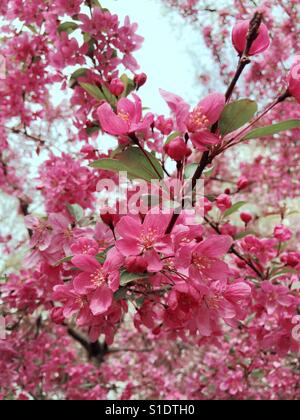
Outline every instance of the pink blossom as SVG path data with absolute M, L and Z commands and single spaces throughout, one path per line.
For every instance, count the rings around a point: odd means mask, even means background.
M 220 142 L 219 137 L 211 132 L 210 128 L 218 121 L 225 105 L 225 98 L 223 95 L 216 93 L 210 95 L 200 102 L 196 108 L 188 115 L 186 123 L 187 125 L 187 129 L 191 135 L 191 139 L 194 145 L 197 149 L 201 151 L 205 150 L 207 146 L 215 145 Z
M 164 90 L 160 89 L 160 93 L 163 98 L 167 103 L 170 109 L 174 115 L 176 120 L 176 127 L 179 131 L 184 132 L 186 131 L 186 120 L 189 113 L 190 106 L 184 101 L 184 99 L 177 95 L 171 93 Z
M 221 382 L 220 387 L 221 391 L 228 391 L 231 396 L 235 396 L 244 391 L 246 385 L 244 380 L 245 376 L 243 371 L 240 369 L 241 370 L 231 372 L 229 373 L 229 377 L 225 381 Z
M 97 255 L 99 251 L 99 247 L 96 241 L 92 239 L 84 238 L 80 238 L 72 245 L 71 246 L 71 250 L 74 256 L 75 255 L 88 255 L 95 256 Z
M 120 253 L 126 257 L 133 256 L 137 256 L 143 254 L 148 258 L 149 264 L 148 269 L 151 271 L 160 271 L 161 267 L 161 263 L 157 253 L 165 246 L 164 241 L 166 228 L 168 227 L 169 216 L 159 215 L 160 216 L 150 214 L 147 214 L 143 223 L 139 219 L 128 216 L 123 217 L 116 227 L 116 232 L 122 238 L 117 241 L 116 246 Z
M 230 236 L 219 236 L 212 236 L 208 239 L 195 245 L 189 245 L 182 248 L 178 254 L 179 258 L 177 264 L 180 267 L 187 268 L 191 266 L 193 271 L 201 273 L 206 278 L 217 280 L 226 280 L 229 274 L 229 268 L 227 264 L 220 259 L 229 251 L 233 241 Z
M 154 119 L 153 115 L 149 113 L 142 119 L 142 104 L 139 97 L 134 94 L 134 103 L 126 98 L 121 99 L 118 103 L 117 108 L 117 113 L 114 113 L 110 105 L 106 103 L 100 106 L 97 111 L 99 120 L 103 131 L 113 135 L 123 135 L 148 130 Z
M 293 235 L 292 231 L 285 226 L 283 225 L 279 225 L 275 227 L 274 232 L 274 237 L 280 241 L 282 242 L 286 242 L 290 240 L 291 239 Z
M 155 122 L 155 126 L 162 134 L 167 135 L 171 134 L 172 130 L 173 130 L 174 124 L 172 119 L 167 119 L 163 116 L 162 115 L 158 117 Z
M 95 258 L 89 255 L 78 255 L 71 260 L 75 267 L 79 268 L 82 272 L 75 277 L 73 282 L 75 291 L 81 296 L 88 296 L 90 309 L 93 315 L 102 315 L 111 307 L 113 300 L 113 292 L 117 291 L 119 287 L 119 272 L 112 272 L 107 269 L 107 265 L 102 266 Z
M 189 132 L 194 146 L 201 151 L 206 150 L 207 146 L 217 144 L 220 140 L 218 136 L 212 133 L 210 129 L 219 119 L 225 105 L 225 98 L 223 95 L 216 93 L 210 95 L 200 102 L 196 108 L 191 112 L 189 112 L 190 106 L 180 97 L 171 93 L 161 90 L 161 94 L 167 103 L 175 117 L 178 130 L 182 132 Z
M 216 199 L 217 206 L 222 213 L 231 208 L 232 206 L 232 202 L 230 196 L 226 194 L 222 194 Z

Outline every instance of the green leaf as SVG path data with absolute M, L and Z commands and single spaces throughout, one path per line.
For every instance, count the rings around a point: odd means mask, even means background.
M 212 166 L 207 168 L 203 171 L 203 175 L 207 178 L 209 178 L 213 173 L 215 168 L 213 167 L 215 166 Z
M 232 215 L 238 211 L 245 205 L 247 204 L 246 202 L 242 201 L 240 202 L 239 202 L 235 204 L 229 209 L 224 213 L 224 216 L 225 218 L 228 217 Z
M 235 131 L 242 127 L 246 124 L 251 120 L 258 110 L 257 102 L 247 99 L 242 99 L 244 100 L 239 100 L 226 105 L 220 119 L 220 126 L 221 134 L 224 136 Z
M 185 176 L 184 174 L 185 179 L 192 179 L 197 169 L 198 165 L 199 164 L 190 164 L 186 166 L 185 171 Z
M 86 132 L 88 135 L 89 136 L 90 136 L 98 132 L 99 132 L 100 128 L 100 126 L 95 124 L 95 125 L 90 126 L 86 128 Z
M 235 240 L 239 240 L 243 239 L 248 236 L 253 235 L 255 235 L 255 232 L 250 230 L 251 231 L 243 231 L 239 233 L 236 235 L 235 236 Z
M 120 287 L 118 291 L 114 293 L 114 299 L 117 301 L 121 300 L 126 299 L 127 291 L 128 290 L 124 287 Z
M 95 85 L 87 83 L 79 82 L 79 85 L 88 93 L 94 98 L 100 101 L 106 100 L 103 94 L 99 88 Z
M 263 137 L 272 136 L 281 132 L 288 131 L 296 128 L 300 128 L 300 120 L 294 119 L 272 125 L 259 128 L 253 130 L 248 134 L 245 136 L 244 140 L 250 140 Z
M 169 144 L 174 140 L 179 137 L 182 137 L 182 133 L 178 131 L 177 131 L 173 133 L 169 136 L 168 137 L 165 143 L 165 145 L 168 145 Z
M 263 369 L 258 369 L 254 370 L 251 374 L 255 379 L 263 379 L 265 377 L 265 373 Z
M 124 286 L 128 284 L 136 281 L 145 279 L 149 277 L 149 275 L 145 274 L 141 274 L 129 273 L 125 271 L 121 273 L 121 277 L 120 282 L 121 286 Z
M 109 247 L 102 252 L 96 255 L 96 257 L 97 261 L 101 264 L 104 264 L 107 256 L 107 254 L 112 248 L 112 246 Z
M 78 24 L 74 22 L 65 22 L 60 25 L 59 24 L 58 31 L 60 33 L 65 32 L 69 34 L 70 34 L 75 31 L 78 27 Z
M 8 277 L 7 276 L 3 276 L 1 277 L 0 278 L 0 283 L 6 283 L 8 279 Z
M 70 78 L 70 86 L 72 89 L 77 82 L 77 79 L 81 77 L 85 77 L 88 71 L 88 69 L 86 68 L 80 68 L 73 72 L 73 73 Z
M 127 172 L 130 179 L 142 179 L 151 182 L 151 180 L 159 179 L 163 179 L 164 173 L 160 163 L 151 153 L 145 152 L 148 158 L 148 160 L 140 149 L 136 147 L 130 147 L 120 154 L 115 156 L 115 159 L 102 159 L 98 161 L 93 162 L 90 166 L 97 169 L 109 170 L 115 172 Z M 150 159 L 152 163 L 152 166 L 149 161 Z
M 81 206 L 80 206 L 77 204 L 72 204 L 74 205 L 68 204 L 67 205 L 68 210 L 73 217 L 78 223 L 84 216 L 84 211 Z
M 276 271 L 272 274 L 271 274 L 270 278 L 273 279 L 283 276 L 291 274 L 296 274 L 298 273 L 297 270 L 290 268 L 286 268 L 281 270 L 276 272 Z
M 102 7 L 99 1 L 97 0 L 91 0 L 91 6 L 94 7 L 102 8 Z
M 133 80 L 129 78 L 126 74 L 123 74 L 120 78 L 124 84 L 125 85 L 125 89 L 122 95 L 122 97 L 126 97 L 132 92 L 135 90 L 135 84 Z
M 109 170 L 107 171 L 118 172 L 130 172 L 130 168 L 124 164 L 119 160 L 115 159 L 114 159 L 107 158 L 96 161 L 94 161 L 90 166 L 96 169 Z
M 102 85 L 102 89 L 105 99 L 109 102 L 112 107 L 115 107 L 117 103 L 117 99 L 109 90 L 105 85 Z
M 58 261 L 54 264 L 54 266 L 58 266 L 64 263 L 69 262 L 72 260 L 73 256 L 70 256 L 66 257 Z

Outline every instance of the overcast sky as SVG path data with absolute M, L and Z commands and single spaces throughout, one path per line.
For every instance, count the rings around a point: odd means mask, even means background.
M 163 6 L 161 0 L 102 0 L 101 4 L 117 14 L 122 18 L 129 14 L 131 20 L 139 23 L 138 33 L 145 37 L 144 47 L 134 55 L 141 65 L 141 70 L 149 76 L 149 82 L 141 91 L 145 106 L 151 107 L 153 111 L 164 112 L 166 108 L 158 92 L 160 87 L 178 94 L 195 103 L 201 96 L 202 90 L 200 84 L 196 82 L 197 70 L 197 64 L 211 71 L 211 62 L 209 52 L 202 41 L 200 33 L 190 25 L 186 24 L 176 13 L 172 13 Z M 200 51 L 202 57 L 199 62 Z

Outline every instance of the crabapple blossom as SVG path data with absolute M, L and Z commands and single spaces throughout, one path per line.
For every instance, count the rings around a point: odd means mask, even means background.
M 140 98 L 135 94 L 133 102 L 125 98 L 121 99 L 118 103 L 117 108 L 117 113 L 115 114 L 110 105 L 106 103 L 100 106 L 97 112 L 102 129 L 104 131 L 112 135 L 123 135 L 148 130 L 154 119 L 153 114 L 149 113 L 142 119 L 142 104 Z
M 274 237 L 279 240 L 283 242 L 287 242 L 288 241 L 292 238 L 293 234 L 292 231 L 285 226 L 283 225 L 279 225 L 275 227 L 274 233 Z
M 221 212 L 225 212 L 227 210 L 231 208 L 232 204 L 232 202 L 230 196 L 227 194 L 221 194 L 217 199 L 217 206 Z
M 299 154 L 300 116 L 298 43 L 300 34 L 298 2 L 264 0 L 258 10 L 250 0 L 234 0 L 212 10 L 206 0 L 161 0 L 181 13 L 186 23 L 196 26 L 214 62 L 208 69 L 204 63 L 202 50 L 197 71 L 203 94 L 192 97 L 190 104 L 175 92 L 159 91 L 170 109 L 165 114 L 149 108 L 142 88 L 148 80 L 134 55 L 144 44 L 137 25 L 127 17 L 122 21 L 97 1 L 74 0 L 32 1 L 9 0 L 0 4 L 2 42 L 0 52 L 5 59 L 5 74 L 0 76 L 0 184 L 1 188 L 0 247 L 0 322 L 5 328 L 5 340 L 0 340 L 0 400 L 101 400 L 105 399 L 204 400 L 299 400 L 299 348 L 300 266 L 298 200 L 300 181 Z M 160 66 L 159 45 L 152 59 L 153 65 Z M 233 58 L 230 33 L 240 59 Z M 62 93 L 62 103 L 53 100 L 57 88 Z M 158 96 L 149 77 L 149 87 L 153 97 Z M 291 71 L 287 69 L 293 55 L 297 57 Z M 118 172 L 128 174 L 126 181 Z

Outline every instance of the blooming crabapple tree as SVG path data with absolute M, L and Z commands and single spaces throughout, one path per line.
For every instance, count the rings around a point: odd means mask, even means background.
M 3 20 L 0 52 L 6 63 L 0 82 L 0 182 L 5 204 L 11 200 L 26 227 L 22 236 L 14 227 L 0 235 L 3 253 L 7 257 L 1 280 L 1 313 L 6 325 L 6 335 L 0 342 L 0 395 L 2 399 L 185 399 L 299 399 L 299 287 L 300 255 L 291 207 L 297 203 L 300 82 L 300 60 L 297 51 L 300 29 L 295 18 L 300 9 L 296 2 L 266 2 L 257 11 L 251 1 L 233 2 L 235 8 L 213 9 L 199 1 L 167 1 L 196 25 L 209 13 L 214 26 L 201 25 L 205 39 L 220 67 L 220 78 L 227 86 L 224 92 L 212 92 L 206 76 L 207 95 L 191 105 L 174 93 L 161 90 L 160 95 L 170 109 L 169 115 L 158 115 L 142 102 L 142 88 L 148 81 L 133 55 L 144 43 L 136 25 L 126 18 L 124 23 L 96 0 L 38 0 L 34 1 L 8 0 L 0 9 Z M 36 174 L 28 170 L 32 158 L 41 162 Z M 54 97 L 58 89 L 64 97 L 63 104 L 56 104 Z M 231 56 L 223 45 L 231 39 Z M 121 174 L 127 173 L 125 194 Z M 171 185 L 179 185 L 179 200 Z M 104 144 L 113 144 L 117 145 L 104 152 Z M 187 188 L 191 193 L 189 200 L 183 193 Z M 199 197 L 198 184 L 205 186 Z

